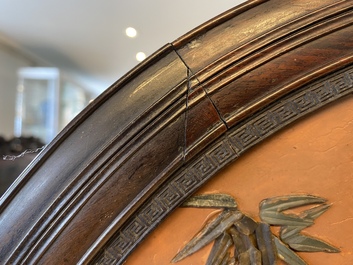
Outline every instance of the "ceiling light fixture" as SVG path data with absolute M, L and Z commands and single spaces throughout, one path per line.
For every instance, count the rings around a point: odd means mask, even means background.
M 146 54 L 142 52 L 138 52 L 136 55 L 136 57 L 137 61 L 141 62 L 142 61 L 146 58 Z
M 136 29 L 132 27 L 127 27 L 129 28 L 126 28 L 125 32 L 128 37 L 132 38 L 136 37 L 137 33 Z

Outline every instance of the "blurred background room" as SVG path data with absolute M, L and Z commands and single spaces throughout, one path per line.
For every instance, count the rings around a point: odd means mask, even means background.
M 107 0 L 103 1 L 91 0 L 34 0 L 30 1 L 12 0 L 0 0 L 0 183 L 0 196 L 45 145 L 49 143 L 75 116 L 102 92 L 146 57 L 150 55 L 158 49 L 215 16 L 245 1 L 243 0 L 182 0 L 174 2 L 162 0 Z

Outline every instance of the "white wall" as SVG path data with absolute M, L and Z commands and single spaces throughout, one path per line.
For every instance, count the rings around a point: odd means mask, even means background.
M 16 104 L 16 97 L 18 81 L 17 73 L 19 68 L 26 67 L 55 67 L 42 60 L 42 59 L 24 50 L 15 43 L 8 39 L 0 33 L 0 135 L 8 140 L 14 136 L 14 124 Z M 72 87 L 67 89 L 76 89 L 85 94 L 85 102 L 74 102 L 75 109 L 72 108 L 72 100 L 77 99 L 77 97 L 73 97 L 76 91 L 71 91 L 71 112 L 75 110 L 76 112 L 65 116 L 60 125 L 60 129 L 67 124 L 68 120 L 70 120 L 78 113 L 77 109 L 81 110 L 84 106 L 86 106 L 89 100 L 94 98 L 96 95 L 92 94 L 87 88 L 76 83 L 76 80 L 70 78 L 68 74 L 60 70 L 60 84 L 62 85 L 70 83 Z M 59 105 L 61 112 L 65 112 L 63 106 Z M 32 136 L 39 137 L 38 135 L 30 135 Z M 60 91 L 65 88 L 61 87 Z

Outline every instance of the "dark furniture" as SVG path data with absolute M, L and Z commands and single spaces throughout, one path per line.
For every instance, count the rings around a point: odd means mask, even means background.
M 1 201 L 0 252 L 0 264 L 121 264 L 138 243 L 172 211 L 218 171 L 235 160 L 250 148 L 282 128 L 329 103 L 352 93 L 353 84 L 353 1 L 321 0 L 252 0 L 224 13 L 161 49 L 110 87 L 91 104 L 54 139 L 46 149 L 26 171 Z

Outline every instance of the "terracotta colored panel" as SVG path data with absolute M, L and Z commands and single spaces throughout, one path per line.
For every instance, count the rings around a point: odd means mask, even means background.
M 351 161 L 353 156 L 353 107 L 353 98 L 350 97 L 311 115 L 307 118 L 298 122 L 259 145 L 221 172 L 204 186 L 196 194 L 213 193 L 226 193 L 231 195 L 236 199 L 240 210 L 259 220 L 259 204 L 261 200 L 274 196 L 294 194 L 313 194 L 327 199 L 331 208 L 316 220 L 313 226 L 304 230 L 307 234 L 324 240 L 340 248 L 341 253 L 302 253 L 298 254 L 309 264 L 334 264 L 351 264 L 353 260 L 352 229 L 353 215 L 352 204 L 353 170 Z M 166 219 L 137 249 L 127 260 L 126 265 L 141 264 L 142 260 L 145 264 L 168 264 L 176 253 L 201 227 L 204 221 L 218 211 L 210 209 L 179 208 Z M 211 246 L 209 245 L 188 258 L 177 263 L 181 265 L 205 265 Z

